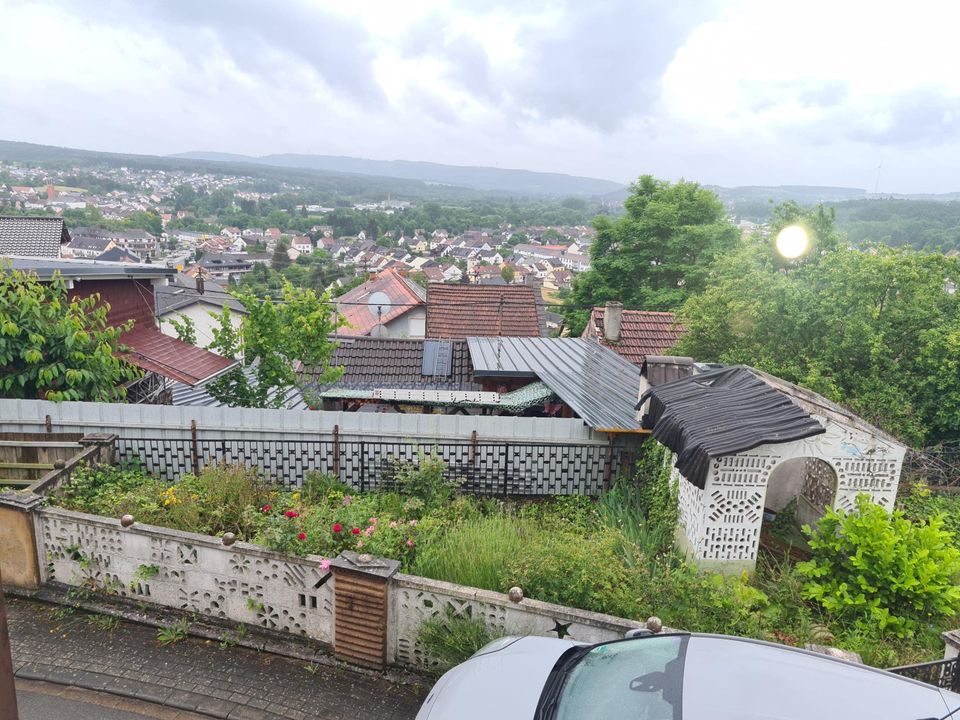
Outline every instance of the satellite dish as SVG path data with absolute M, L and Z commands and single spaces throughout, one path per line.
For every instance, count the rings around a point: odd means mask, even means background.
M 379 324 L 374 325 L 370 332 L 370 337 L 377 338 L 387 338 L 391 336 L 387 327 L 381 323 L 377 323 Z
M 392 306 L 390 298 L 385 292 L 378 291 L 371 294 L 367 302 L 371 314 L 379 320 L 381 318 L 389 312 Z

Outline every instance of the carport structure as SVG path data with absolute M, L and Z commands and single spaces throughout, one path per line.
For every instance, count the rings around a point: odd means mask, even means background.
M 673 481 L 678 489 L 680 518 L 677 543 L 697 565 L 725 572 L 738 572 L 755 567 L 764 509 L 781 510 L 796 497 L 798 520 L 808 523 L 817 520 L 828 506 L 846 510 L 854 509 L 857 495 L 866 494 L 874 502 L 890 510 L 894 504 L 906 447 L 848 410 L 811 391 L 747 366 L 736 366 L 712 370 L 658 385 L 643 393 L 639 405 L 642 427 L 651 429 L 654 438 L 674 452 Z

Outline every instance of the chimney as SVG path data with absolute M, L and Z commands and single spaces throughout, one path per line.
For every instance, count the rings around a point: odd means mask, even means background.
M 47 198 L 49 200 L 53 200 L 56 195 L 55 187 L 52 183 L 48 183 L 46 190 Z
M 615 343 L 620 341 L 623 306 L 621 302 L 607 302 L 605 306 L 603 318 L 603 327 L 604 339 L 608 342 Z

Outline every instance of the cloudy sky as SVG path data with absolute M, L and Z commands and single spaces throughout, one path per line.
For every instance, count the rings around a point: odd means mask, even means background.
M 960 61 L 960 4 L 950 0 L 712 0 L 353 0 L 47 0 L 0 0 L 0 138 L 102 150 L 159 154 L 203 150 L 256 154 L 295 152 L 528 168 L 628 181 L 643 173 L 723 185 L 766 184 L 842 185 L 891 192 L 960 191 Z

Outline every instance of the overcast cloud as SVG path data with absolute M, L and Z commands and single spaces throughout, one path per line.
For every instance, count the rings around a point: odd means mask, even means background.
M 99 2 L 0 0 L 0 138 L 110 151 L 161 154 L 198 150 L 261 154 L 295 152 L 527 168 L 628 181 L 643 173 L 715 184 L 816 184 L 874 188 L 880 164 L 879 190 L 891 192 L 960 191 L 960 45 L 953 36 L 960 19 L 960 4 L 951 1 L 809 0 L 803 4 L 778 0 L 574 0 L 538 1 L 336 0 L 103 0 Z

